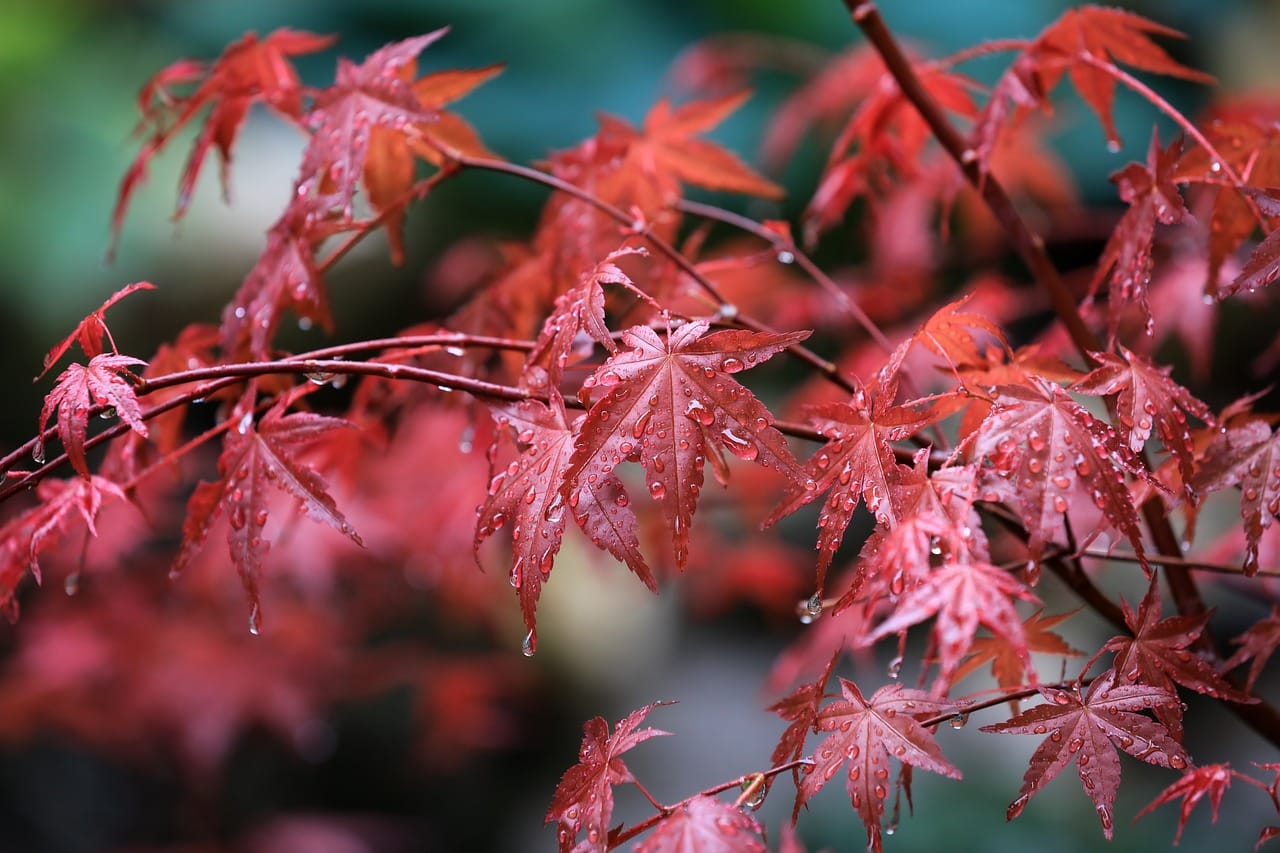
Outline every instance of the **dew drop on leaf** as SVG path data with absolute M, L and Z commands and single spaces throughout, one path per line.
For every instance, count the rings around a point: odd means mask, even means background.
M 656 500 L 660 500 L 664 498 L 666 494 L 666 489 L 664 484 L 659 481 L 655 481 L 649 484 L 649 491 L 652 497 Z

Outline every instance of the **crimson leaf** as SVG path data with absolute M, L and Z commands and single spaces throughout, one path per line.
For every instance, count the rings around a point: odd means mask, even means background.
M 1244 573 L 1251 576 L 1258 571 L 1258 547 L 1261 536 L 1280 512 L 1280 433 L 1274 433 L 1264 421 L 1254 420 L 1216 435 L 1206 450 L 1200 467 L 1192 481 L 1194 491 L 1208 493 L 1239 484 L 1241 488 L 1240 514 L 1244 520 L 1247 545 Z
M 766 848 L 760 837 L 761 828 L 754 818 L 740 809 L 713 796 L 700 795 L 686 802 L 662 819 L 648 837 L 635 847 L 635 853 L 750 853 L 766 853 Z
M 129 380 L 134 378 L 127 368 L 147 364 L 135 357 L 102 354 L 91 357 L 88 366 L 72 363 L 60 374 L 53 389 L 46 397 L 40 417 L 39 429 L 43 433 L 51 416 L 56 410 L 58 433 L 72 467 L 84 478 L 90 477 L 85 452 L 88 421 L 94 405 L 111 407 L 138 435 L 147 436 L 147 431 L 133 386 Z

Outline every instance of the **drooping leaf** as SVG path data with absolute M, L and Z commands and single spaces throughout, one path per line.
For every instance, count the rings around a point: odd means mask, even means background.
M 562 479 L 569 466 L 577 433 L 567 425 L 562 404 L 557 400 L 551 407 L 533 400 L 502 408 L 500 418 L 517 431 L 517 441 L 526 448 L 519 458 L 492 479 L 476 522 L 475 548 L 509 522 L 512 530 L 513 563 L 510 572 L 529 634 L 524 648 L 536 651 L 536 604 L 562 542 L 567 514 L 571 514 L 593 543 L 627 565 L 655 593 L 657 582 L 639 550 L 638 523 L 623 484 L 615 474 L 602 475 L 593 482 L 584 479 L 566 495 Z
M 1024 684 L 1026 673 L 1022 654 L 1006 639 L 997 635 L 990 637 L 981 637 L 974 640 L 970 646 L 970 653 L 956 670 L 954 681 L 958 681 L 988 662 L 999 686 L 1003 688 L 1015 687 Z M 1024 620 L 1022 630 L 1028 651 L 1068 656 L 1080 656 L 1084 653 L 1074 648 L 1051 629 L 1079 612 L 1079 609 L 1065 613 L 1045 616 L 1039 611 Z M 1019 710 L 1014 706 L 1015 714 Z
M 13 622 L 17 617 L 17 605 L 14 599 L 15 589 L 29 570 L 38 583 L 41 578 L 38 555 L 69 530 L 78 515 L 90 535 L 96 536 L 95 520 L 105 498 L 112 497 L 128 503 L 130 498 L 115 483 L 98 476 L 89 475 L 65 480 L 44 480 L 37 489 L 38 505 L 6 522 L 0 529 L 0 610 Z
M 584 723 L 584 737 L 579 752 L 579 761 L 565 772 L 556 789 L 544 823 L 556 822 L 561 826 L 558 832 L 559 850 L 564 853 L 570 850 L 602 851 L 606 849 L 613 808 L 613 786 L 636 780 L 621 758 L 623 754 L 652 737 L 670 734 L 650 727 L 638 728 L 655 705 L 651 704 L 633 712 L 618 722 L 611 734 L 604 718 L 596 717 Z M 578 836 L 585 829 L 584 844 L 575 845 Z
M 326 524 L 361 545 L 359 535 L 336 506 L 322 477 L 298 457 L 304 448 L 336 429 L 354 428 L 348 421 L 304 412 L 285 414 L 279 405 L 255 424 L 247 411 L 225 437 L 218 463 L 219 480 L 199 483 L 190 499 L 183 527 L 183 541 L 172 571 L 179 574 L 202 547 L 214 522 L 225 511 L 229 517 L 228 542 L 231 558 L 239 573 L 250 603 L 250 627 L 256 632 L 260 624 L 258 578 L 262 557 L 269 543 L 262 536 L 268 518 L 267 495 L 277 489 L 297 499 L 310 519 Z
M 826 687 L 840 654 L 836 650 L 816 680 L 799 685 L 792 693 L 767 708 L 789 722 L 771 756 L 771 763 L 776 766 L 800 758 L 804 753 L 804 746 L 808 735 L 815 725 L 821 705 L 825 697 Z M 793 770 L 793 777 L 799 780 L 799 770 Z
M 672 539 L 676 565 L 682 568 L 687 557 L 689 533 L 703 479 L 706 456 L 723 448 L 739 458 L 774 468 L 788 476 L 797 477 L 799 468 L 766 407 L 733 377 L 736 373 L 756 365 L 809 335 L 805 332 L 778 334 L 730 330 L 706 334 L 710 324 L 696 320 L 672 330 L 665 341 L 651 328 L 635 326 L 621 334 L 625 348 L 608 359 L 583 386 L 583 394 L 592 404 L 583 425 L 565 479 L 569 491 L 583 480 L 607 475 L 624 460 L 638 461 L 645 469 L 648 494 L 661 505 Z
M 146 364 L 141 359 L 104 353 L 93 356 L 87 365 L 71 364 L 59 376 L 54 387 L 45 398 L 39 421 L 39 431 L 43 433 L 51 416 L 56 412 L 58 434 L 73 468 L 84 478 L 90 477 L 85 451 L 89 417 L 95 405 L 108 406 L 139 435 L 146 436 L 148 431 L 130 379 L 135 379 L 127 368 Z
M 664 817 L 650 833 L 634 848 L 636 853 L 751 853 L 766 853 L 767 849 L 760 836 L 761 828 L 755 818 L 741 809 L 716 797 L 701 794 Z
M 319 92 L 305 120 L 315 130 L 303 157 L 299 183 L 305 185 L 318 178 L 330 183 L 345 215 L 350 217 L 356 185 L 363 175 L 373 128 L 380 127 L 402 130 L 410 125 L 433 121 L 436 113 L 422 104 L 411 85 L 396 72 L 413 62 L 424 49 L 447 33 L 447 27 L 433 32 L 388 45 L 372 53 L 359 65 L 340 58 L 334 85 Z
M 1108 280 L 1108 321 L 1111 338 L 1115 339 L 1122 314 L 1128 305 L 1135 305 L 1149 335 L 1154 324 L 1148 301 L 1148 291 L 1153 263 L 1151 253 L 1157 223 L 1174 224 L 1183 221 L 1188 212 L 1172 176 L 1183 146 L 1182 138 L 1175 139 L 1166 149 L 1161 149 L 1157 132 L 1153 131 L 1145 165 L 1133 162 L 1110 177 L 1118 187 L 1120 196 L 1129 206 L 1104 247 L 1090 290 L 1090 295 L 1094 294 L 1103 280 Z
M 1065 519 L 1071 492 L 1084 490 L 1110 523 L 1128 538 L 1139 556 L 1144 554 L 1139 518 L 1125 483 L 1125 473 L 1144 479 L 1147 472 L 1112 427 L 1096 418 L 1058 386 L 1035 377 L 1030 384 L 1000 387 L 996 406 L 973 435 L 973 455 L 989 462 L 995 475 L 1007 479 L 1015 489 L 1014 506 L 1031 536 L 1028 543 L 1033 553 L 1041 553 L 1046 543 L 1065 536 Z
M 207 70 L 199 63 L 184 59 L 158 72 L 141 90 L 138 101 L 142 117 L 140 129 L 149 132 L 140 151 L 122 181 L 112 219 L 113 240 L 118 236 L 131 194 L 144 177 L 150 160 L 206 105 L 212 106 L 188 159 L 180 184 L 175 218 L 180 218 L 185 212 L 206 155 L 216 145 L 223 167 L 223 186 L 226 193 L 232 148 L 251 105 L 260 101 L 290 120 L 300 121 L 303 107 L 301 87 L 296 71 L 287 57 L 316 52 L 332 45 L 335 37 L 279 28 L 263 39 L 251 32 L 225 49 L 217 61 Z M 197 88 L 189 95 L 176 95 L 169 87 L 198 82 Z
M 1228 427 L 1226 431 L 1215 436 L 1208 448 L 1192 482 L 1193 490 L 1205 494 L 1239 484 L 1241 491 L 1240 514 L 1244 521 L 1247 546 L 1243 572 L 1250 577 L 1258 570 L 1258 545 L 1263 534 L 1280 512 L 1280 433 L 1274 433 L 1264 421 L 1252 420 L 1240 426 Z
M 1197 803 L 1207 796 L 1211 806 L 1212 822 L 1216 823 L 1222 799 L 1230 785 L 1232 776 L 1262 787 L 1257 781 L 1232 769 L 1228 763 L 1201 766 L 1186 770 L 1183 776 L 1160 792 L 1151 802 L 1135 815 L 1135 820 L 1152 811 L 1159 805 L 1181 799 L 1178 825 L 1173 844 L 1177 845 L 1190 815 Z
M 814 765 L 807 766 L 798 791 L 793 822 L 800 808 L 823 788 L 847 762 L 846 786 L 853 806 L 866 827 L 868 848 L 876 853 L 882 850 L 881 821 L 890 785 L 890 758 L 955 779 L 961 779 L 961 773 L 946 760 L 930 732 L 918 720 L 952 709 L 950 703 L 924 692 L 893 684 L 880 687 L 868 701 L 853 682 L 840 677 L 843 698 L 832 702 L 822 709 L 817 718 L 818 730 L 831 733 L 818 747 L 813 756 Z
M 1047 735 L 1031 758 L 1019 795 L 1009 806 L 1007 816 L 1011 820 L 1021 814 L 1028 801 L 1074 760 L 1081 783 L 1095 806 L 1107 840 L 1112 838 L 1114 822 L 1113 805 L 1120 781 L 1121 770 L 1116 747 L 1150 764 L 1184 770 L 1191 761 L 1183 747 L 1171 737 L 1164 725 L 1138 712 L 1178 703 L 1177 696 L 1161 688 L 1144 685 L 1116 685 L 1110 672 L 1096 678 L 1085 692 L 1044 687 L 1039 690 L 1048 703 L 1031 708 L 1005 722 L 981 727 L 984 732 Z
M 1033 684 L 1036 680 L 1031 664 L 1029 644 L 1013 602 L 1014 597 L 1039 603 L 1039 599 L 1009 573 L 986 562 L 953 560 L 931 570 L 922 583 L 906 591 L 897 603 L 892 615 L 879 625 L 866 639 L 869 644 L 889 634 L 903 632 L 910 627 L 934 616 L 933 637 L 939 660 L 939 672 L 933 688 L 935 693 L 944 690 L 953 682 L 958 666 L 973 644 L 978 624 L 986 626 L 995 636 L 1004 639 L 1026 673 L 1030 671 Z
M 1099 395 L 1116 394 L 1117 416 L 1121 433 L 1133 453 L 1140 454 L 1154 429 L 1167 451 L 1176 459 L 1185 489 L 1189 491 L 1195 471 L 1195 446 L 1186 416 L 1191 415 L 1208 424 L 1216 423 L 1207 406 L 1170 377 L 1171 368 L 1161 366 L 1121 346 L 1119 355 L 1108 353 L 1093 353 L 1099 366 L 1072 386 L 1072 390 Z
M 1253 624 L 1239 637 L 1232 641 L 1241 647 L 1223 664 L 1222 671 L 1228 671 L 1247 661 L 1251 661 L 1245 689 L 1252 692 L 1263 669 L 1270 658 L 1280 646 L 1280 606 L 1273 606 L 1271 613 L 1265 618 Z
M 1065 74 L 1099 120 L 1112 147 L 1121 145 L 1112 111 L 1116 79 L 1107 69 L 1122 66 L 1201 83 L 1212 83 L 1214 78 L 1177 62 L 1150 37 L 1154 35 L 1181 38 L 1184 34 L 1126 10 L 1092 5 L 1069 9 L 1025 48 L 993 88 L 992 95 L 975 130 L 979 163 L 985 166 L 1000 129 L 1009 118 L 1011 104 L 1024 109 L 1049 110 L 1049 96 Z
M 825 575 L 859 502 L 863 501 L 880 524 L 888 526 L 897 521 L 900 509 L 893 500 L 900 466 L 889 442 L 908 438 L 927 422 L 927 416 L 916 409 L 892 405 L 892 392 L 874 389 L 860 391 L 848 402 L 808 406 L 806 413 L 811 423 L 829 441 L 804 464 L 805 479 L 790 485 L 780 504 L 763 523 L 768 526 L 826 493 L 827 497 L 818 520 L 818 589 L 822 590 Z
M 112 351 L 117 352 L 109 330 L 105 323 L 105 311 L 125 297 L 138 290 L 152 290 L 156 287 L 149 282 L 141 281 L 127 285 L 114 293 L 97 309 L 84 318 L 70 335 L 46 354 L 41 372 L 36 378 L 37 382 L 64 355 L 73 343 L 78 343 L 86 356 L 91 359 L 103 352 L 102 341 L 104 336 L 112 345 Z

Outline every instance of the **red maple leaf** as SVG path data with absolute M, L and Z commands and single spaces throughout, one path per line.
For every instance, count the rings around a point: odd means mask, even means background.
M 213 105 L 194 145 L 179 184 L 179 196 L 174 218 L 183 216 L 208 150 L 215 144 L 221 159 L 224 194 L 227 187 L 229 166 L 234 142 L 251 105 L 261 101 L 288 119 L 301 120 L 302 92 L 298 77 L 287 57 L 320 51 L 334 43 L 335 37 L 279 28 L 263 39 L 251 32 L 225 49 L 217 61 L 207 70 L 199 63 L 185 59 L 166 67 L 147 82 L 139 94 L 140 129 L 152 129 L 122 181 L 112 219 L 113 239 L 118 236 L 132 191 L 143 179 L 150 161 L 205 105 Z M 200 81 L 191 95 L 176 96 L 169 87 Z
M 888 526 L 898 521 L 899 511 L 893 499 L 898 482 L 900 466 L 889 442 L 908 438 L 927 422 L 927 415 L 907 407 L 893 406 L 893 391 L 874 388 L 869 391 L 861 390 L 847 403 L 830 403 L 807 407 L 806 415 L 815 428 L 829 441 L 804 463 L 806 478 L 790 485 L 780 504 L 763 523 L 768 526 L 826 493 L 827 497 L 818 520 L 818 589 L 822 590 L 825 575 L 859 502 L 863 500 L 879 524 Z
M 1107 519 L 1129 539 L 1138 555 L 1144 554 L 1138 516 L 1125 482 L 1125 473 L 1145 479 L 1147 475 L 1140 462 L 1111 426 L 1093 416 L 1058 386 L 1034 376 L 1027 385 L 1006 385 L 997 390 L 997 405 L 973 434 L 973 455 L 990 463 L 992 472 L 1016 485 L 1014 507 L 1022 518 L 1030 536 L 1028 544 L 1034 554 L 1041 553 L 1046 543 L 1066 534 L 1065 519 L 1071 491 L 1084 488 Z
M 706 456 L 724 448 L 739 458 L 777 469 L 788 476 L 798 476 L 798 466 L 766 407 L 732 375 L 763 362 L 776 353 L 808 336 L 808 331 L 782 334 L 729 330 L 706 334 L 710 324 L 695 320 L 670 331 L 665 342 L 652 328 L 636 326 L 622 332 L 623 350 L 609 358 L 582 386 L 586 401 L 598 393 L 583 424 L 565 479 L 567 489 L 574 489 L 584 477 L 608 475 L 623 460 L 636 460 L 645 468 L 648 494 L 661 504 L 672 539 L 677 566 L 683 568 L 687 556 L 689 532 L 703 478 Z
M 544 823 L 559 822 L 558 838 L 560 850 L 604 851 L 606 847 L 613 808 L 613 786 L 637 781 L 620 756 L 651 737 L 670 734 L 653 728 L 637 728 L 656 703 L 634 711 L 616 724 L 611 735 L 605 718 L 596 717 L 584 723 L 584 737 L 579 752 L 579 762 L 565 772 L 556 789 Z M 585 845 L 575 846 L 577 836 L 586 829 Z
M 105 323 L 105 311 L 128 295 L 138 290 L 153 290 L 156 286 L 144 280 L 127 285 L 114 293 L 97 309 L 85 317 L 67 338 L 49 351 L 44 358 L 42 372 L 36 377 L 37 381 L 64 355 L 73 343 L 78 343 L 85 355 L 91 359 L 103 352 L 102 343 L 104 336 L 110 344 L 113 353 L 118 352 L 108 328 Z
M 1115 746 L 1144 761 L 1157 766 L 1184 770 L 1191 763 L 1186 751 L 1171 736 L 1163 724 L 1136 712 L 1179 703 L 1176 694 L 1150 685 L 1115 685 L 1111 671 L 1096 678 L 1082 696 L 1079 687 L 1071 690 L 1043 687 L 1039 690 L 1048 703 L 1030 709 L 1002 723 L 981 727 L 984 732 L 1048 735 L 1032 756 L 1019 795 L 1010 805 L 1006 814 L 1011 821 L 1019 815 L 1031 798 L 1074 760 L 1083 788 L 1094 803 L 1107 839 L 1112 837 L 1114 821 L 1112 808 L 1120 781 L 1121 768 Z
M 524 620 L 529 632 L 524 648 L 531 653 L 536 650 L 535 612 L 542 585 L 548 578 L 566 527 L 566 514 L 571 514 L 596 547 L 606 550 L 636 573 L 650 590 L 657 592 L 657 583 L 639 550 L 638 523 L 621 480 L 612 472 L 589 482 L 585 477 L 567 496 L 561 484 L 575 449 L 576 431 L 568 426 L 558 396 L 552 406 L 529 400 L 500 410 L 499 419 L 517 432 L 517 441 L 526 448 L 518 459 L 491 479 L 486 500 L 478 513 L 474 549 L 510 521 L 512 527 L 513 561 L 510 580 L 518 595 Z
M 1214 424 L 1215 420 L 1207 406 L 1170 377 L 1171 368 L 1161 366 L 1121 346 L 1119 355 L 1108 353 L 1093 353 L 1099 366 L 1071 386 L 1072 390 L 1097 395 L 1116 394 L 1116 412 L 1121 434 L 1134 454 L 1140 453 L 1154 430 L 1167 451 L 1176 459 L 1185 489 L 1189 491 L 1194 472 L 1195 454 L 1194 440 L 1186 416 L 1191 415 L 1208 424 Z
M 1149 335 L 1154 325 L 1147 297 L 1152 268 L 1152 247 L 1157 223 L 1174 224 L 1182 222 L 1188 212 L 1172 176 L 1183 146 L 1181 137 L 1172 141 L 1167 149 L 1161 149 L 1157 132 L 1153 131 L 1145 165 L 1132 163 L 1112 175 L 1111 179 L 1118 187 L 1120 196 L 1129 206 L 1104 247 L 1090 290 L 1091 297 L 1104 279 L 1108 280 L 1108 322 L 1112 339 L 1116 336 L 1120 320 L 1127 306 L 1136 305 Z
M 39 421 L 39 431 L 43 433 L 51 416 L 56 412 L 58 434 L 73 468 L 83 477 L 90 477 L 85 451 L 89 417 L 95 405 L 109 407 L 138 434 L 145 437 L 148 431 L 131 381 L 137 381 L 127 368 L 147 364 L 140 359 L 103 353 L 91 358 L 88 365 L 71 364 L 59 376 L 54 387 L 45 398 Z
M 1184 34 L 1126 10 L 1097 6 L 1086 6 L 1069 10 L 1044 30 L 1018 57 L 993 88 L 992 95 L 975 130 L 979 160 L 984 169 L 1000 129 L 1009 116 L 1010 104 L 1025 109 L 1050 110 L 1049 95 L 1065 74 L 1101 122 L 1109 142 L 1114 148 L 1120 145 L 1112 114 L 1116 77 L 1108 71 L 1123 65 L 1141 70 L 1204 83 L 1214 82 L 1212 77 L 1175 61 L 1168 53 L 1151 39 L 1151 35 L 1180 38 Z
M 771 762 L 776 766 L 800 758 L 804 753 L 804 746 L 808 735 L 816 723 L 820 708 L 825 696 L 826 687 L 840 654 L 838 649 L 830 659 L 816 680 L 799 685 L 792 693 L 767 708 L 789 722 L 771 756 Z M 792 772 L 798 783 L 798 768 Z
M 971 644 L 969 656 L 957 668 L 953 681 L 958 681 L 988 662 L 999 686 L 1003 688 L 1017 687 L 1024 684 L 1026 671 L 1023 655 L 1005 638 L 998 636 L 976 638 Z M 1027 650 L 1065 656 L 1080 656 L 1084 653 L 1072 647 L 1059 635 L 1050 630 L 1077 613 L 1079 609 L 1065 613 L 1045 616 L 1039 610 L 1023 621 L 1022 631 Z M 1013 709 L 1016 714 L 1018 709 L 1015 704 Z
M 87 475 L 66 480 L 44 480 L 37 489 L 38 505 L 11 519 L 0 528 L 0 609 L 12 622 L 17 616 L 17 606 L 14 600 L 15 588 L 29 570 L 39 584 L 41 577 L 37 555 L 55 542 L 60 535 L 68 530 L 77 514 L 91 535 L 96 535 L 95 520 L 105 497 L 114 497 L 127 503 L 129 499 L 115 483 L 98 476 Z
M 1226 432 L 1217 434 L 1206 450 L 1198 471 L 1192 481 L 1193 490 L 1207 494 L 1239 483 L 1241 489 L 1240 515 L 1244 520 L 1247 546 L 1243 572 L 1250 577 L 1258 571 L 1258 544 L 1263 534 L 1280 512 L 1280 433 L 1274 433 L 1264 421 L 1252 420 L 1238 427 L 1229 427 Z
M 642 129 L 638 131 L 622 120 L 602 115 L 602 135 L 625 146 L 624 160 L 604 181 L 600 191 L 605 198 L 627 199 L 647 212 L 669 206 L 680 198 L 680 182 L 713 190 L 743 193 L 776 200 L 783 196 L 782 188 L 761 176 L 720 145 L 694 137 L 717 126 L 751 96 L 748 90 L 728 96 L 690 103 L 673 108 L 667 100 L 660 100 L 646 115 Z
M 932 634 L 939 659 L 939 671 L 933 690 L 938 693 L 951 684 L 961 660 L 970 650 L 979 624 L 986 626 L 998 637 L 1002 638 L 1017 657 L 1024 671 L 1031 671 L 1034 684 L 1035 679 L 1031 664 L 1028 641 L 1024 633 L 1022 621 L 1013 605 L 1013 597 L 1040 603 L 1019 579 L 984 561 L 962 561 L 954 560 L 931 570 L 923 582 L 907 591 L 897 603 L 893 614 L 865 638 L 869 644 L 888 634 L 904 632 L 911 626 L 936 616 Z
M 1251 661 L 1245 689 L 1251 692 L 1268 660 L 1280 645 L 1280 606 L 1273 606 L 1271 613 L 1265 618 L 1255 623 L 1233 642 L 1241 647 L 1223 664 L 1223 671 L 1228 671 L 1247 661 Z
M 878 853 L 882 849 L 880 823 L 889 789 L 889 759 L 891 755 L 903 764 L 922 768 L 955 779 L 961 779 L 961 773 L 944 758 L 931 733 L 918 720 L 952 709 L 951 704 L 927 693 L 892 684 L 879 688 L 868 701 L 853 682 L 840 677 L 843 699 L 831 702 L 819 713 L 816 724 L 819 731 L 832 732 L 818 747 L 813 756 L 814 764 L 805 768 L 793 813 L 793 823 L 800 808 L 821 790 L 847 761 L 847 788 L 852 804 L 865 824 L 869 849 Z
M 337 429 L 354 428 L 348 421 L 304 412 L 283 414 L 283 406 L 276 406 L 255 425 L 249 412 L 243 413 L 234 429 L 227 432 L 218 462 L 219 481 L 200 483 L 189 500 L 181 547 L 172 571 L 179 574 L 202 547 L 214 522 L 225 511 L 229 515 L 228 542 L 231 558 L 238 571 L 250 603 L 250 627 L 256 634 L 261 622 L 257 580 L 263 555 L 268 545 L 262 534 L 268 518 L 267 497 L 270 490 L 279 490 L 297 499 L 310 518 L 326 524 L 361 545 L 361 539 L 328 494 L 322 477 L 298 458 L 302 449 Z
M 879 384 L 886 387 L 896 387 L 896 379 L 908 354 L 915 346 L 920 345 L 942 358 L 952 371 L 958 373 L 964 367 L 990 364 L 990 358 L 987 351 L 987 341 L 992 340 L 1007 352 L 1009 348 L 1000 329 L 991 319 L 980 314 L 961 310 L 974 296 L 969 293 L 937 310 L 904 341 L 894 351 L 878 375 Z M 975 332 L 983 339 L 981 343 Z
M 637 853 L 762 853 L 768 850 L 760 837 L 761 829 L 756 819 L 741 809 L 712 796 L 700 795 L 686 802 L 662 819 L 649 835 L 633 849 Z
M 1207 796 L 1211 805 L 1212 822 L 1216 823 L 1222 799 L 1233 776 L 1261 788 L 1265 787 L 1259 781 L 1233 770 L 1227 763 L 1202 766 L 1188 769 L 1181 778 L 1164 789 L 1151 802 L 1135 815 L 1135 820 L 1153 810 L 1158 806 L 1181 798 L 1182 802 L 1174 844 L 1177 845 L 1191 812 L 1199 801 Z
M 401 131 L 410 126 L 435 120 L 435 112 L 422 104 L 410 83 L 396 72 L 415 60 L 422 50 L 445 34 L 447 27 L 433 32 L 388 45 L 372 53 L 359 65 L 340 58 L 334 85 L 319 92 L 306 119 L 315 132 L 303 156 L 299 184 L 304 186 L 316 179 L 323 179 L 323 192 L 332 186 L 345 216 L 350 217 L 356 184 L 363 174 L 373 129 L 383 127 Z
M 1280 275 L 1280 227 L 1270 231 L 1259 245 L 1255 247 L 1238 275 L 1228 284 L 1218 290 L 1217 295 L 1219 299 L 1240 293 L 1252 293 L 1273 283 Z M 1280 190 L 1273 189 L 1261 190 L 1247 189 L 1246 194 L 1253 198 L 1263 213 L 1272 218 L 1280 216 Z

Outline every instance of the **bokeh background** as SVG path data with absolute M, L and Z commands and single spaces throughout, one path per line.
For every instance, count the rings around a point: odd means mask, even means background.
M 126 351 L 146 355 L 190 321 L 211 320 L 251 266 L 288 194 L 303 141 L 265 112 L 253 114 L 237 149 L 230 207 L 223 204 L 211 164 L 182 223 L 170 221 L 183 150 L 160 157 L 133 204 L 114 264 L 103 263 L 117 182 L 133 155 L 134 93 L 151 73 L 180 57 L 212 58 L 241 34 L 284 26 L 340 35 L 336 49 L 297 62 L 307 83 L 330 81 L 335 55 L 357 58 L 385 43 L 450 24 L 452 32 L 423 56 L 425 70 L 506 62 L 507 70 L 458 105 L 493 150 L 522 163 L 571 145 L 593 131 L 597 109 L 638 121 L 663 90 L 665 72 L 684 49 L 715 32 L 750 31 L 794 37 L 837 52 L 858 38 L 837 0 L 543 0 L 537 3 L 472 0 L 73 2 L 69 0 L 5 0 L 0 10 L 0 361 L 11 380 L 0 416 L 0 447 L 10 447 L 30 437 L 47 384 L 31 385 L 43 353 L 123 283 L 146 278 L 160 289 L 115 312 L 112 329 Z M 781 728 L 758 689 L 766 669 L 800 627 L 741 609 L 707 623 L 689 619 L 677 587 L 655 600 L 626 576 L 616 583 L 565 561 L 540 610 L 543 653 L 525 662 L 512 642 L 509 656 L 539 679 L 518 748 L 471 762 L 446 779 L 417 765 L 407 746 L 415 737 L 403 697 L 387 696 L 335 712 L 329 748 L 305 761 L 264 734 L 249 732 L 237 744 L 210 797 L 217 815 L 188 821 L 174 778 L 123 767 L 54 733 L 0 748 L 0 850 L 78 851 L 240 848 L 270 850 L 550 849 L 554 835 L 540 823 L 559 773 L 574 762 L 582 720 L 598 714 L 611 720 L 654 699 L 680 699 L 680 704 L 654 712 L 651 723 L 676 735 L 640 747 L 628 762 L 660 798 L 673 799 L 762 765 Z M 1003 817 L 1034 743 L 979 735 L 974 727 L 944 734 L 946 754 L 967 774 L 964 785 L 917 773 L 915 796 L 919 811 L 889 843 L 895 850 L 1076 850 L 1101 843 L 1092 807 L 1069 777 L 1054 784 L 1011 826 Z M 331 277 L 341 338 L 390 333 L 432 305 L 424 273 L 459 236 L 477 231 L 516 238 L 529 232 L 543 191 L 504 179 L 476 175 L 452 183 L 409 216 L 407 264 L 391 268 L 379 239 L 370 240 Z M 1192 36 L 1175 47 L 1181 61 L 1211 71 L 1230 88 L 1280 85 L 1280 7 L 1266 0 L 1150 0 L 1126 5 Z M 888 23 L 925 50 L 945 53 L 989 37 L 1031 36 L 1067 7 L 1061 2 L 912 2 L 885 4 Z M 1115 202 L 1107 174 L 1144 151 L 1153 112 L 1121 92 L 1117 112 L 1126 150 L 1113 154 L 1078 102 L 1064 100 L 1055 137 L 1090 204 Z M 1186 849 L 1248 849 L 1266 805 L 1260 794 L 1230 794 L 1216 828 L 1197 813 L 1183 838 Z M 861 850 L 864 835 L 838 786 L 831 786 L 801 825 L 809 849 Z M 1263 744 L 1208 707 L 1213 723 L 1193 725 L 1192 751 L 1239 762 L 1278 760 Z M 785 79 L 765 79 L 757 98 L 716 136 L 750 158 L 771 108 L 786 91 Z M 1115 851 L 1166 850 L 1172 839 L 1173 806 L 1140 824 L 1118 826 Z M 1128 759 L 1116 814 L 1134 814 L 1170 778 Z M 799 212 L 818 164 L 816 149 L 786 178 Z M 1166 80 L 1160 90 L 1192 114 L 1207 92 Z M 760 814 L 774 833 L 790 804 L 784 782 Z M 1074 628 L 1077 646 L 1094 647 L 1110 632 L 1082 617 Z M 631 820 L 646 814 L 638 796 L 621 795 L 619 817 Z M 0 649 L 11 649 L 21 624 L 1 630 Z M 979 63 L 970 70 L 979 77 L 1001 66 Z

